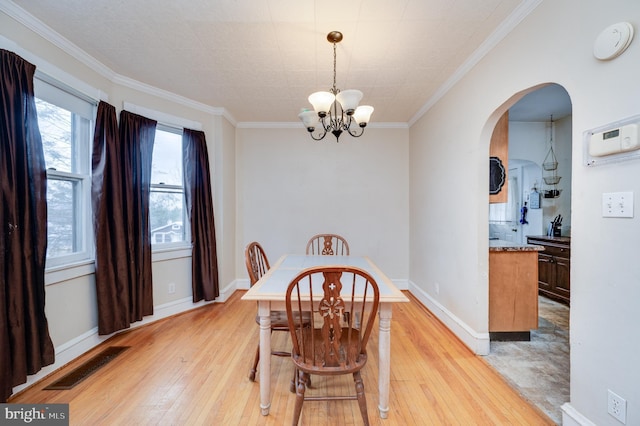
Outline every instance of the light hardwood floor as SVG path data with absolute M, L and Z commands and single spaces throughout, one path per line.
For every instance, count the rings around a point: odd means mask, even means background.
M 239 300 L 243 292 L 238 291 L 225 303 L 216 303 L 122 333 L 12 398 L 10 403 L 70 403 L 70 425 L 279 425 L 291 423 L 295 395 L 289 392 L 289 383 L 293 373 L 291 360 L 272 356 L 272 403 L 270 416 L 261 416 L 259 405 L 259 383 L 247 380 L 258 339 L 258 327 L 254 321 L 256 303 Z M 369 361 L 363 372 L 371 425 L 550 425 L 555 423 L 528 403 L 483 359 L 475 355 L 413 297 L 406 293 L 412 302 L 394 304 L 392 325 L 390 410 L 388 420 L 379 419 L 377 407 L 377 330 L 369 343 Z M 300 424 L 315 425 L 335 424 L 348 425 L 362 423 L 356 401 L 309 402 L 304 404 Z M 72 389 L 52 391 L 42 389 L 100 351 L 106 346 L 131 346 L 126 351 Z M 324 391 L 328 383 L 338 387 L 340 392 L 352 392 L 353 382 L 350 377 L 328 379 L 313 377 L 313 392 Z M 285 333 L 273 333 L 273 347 L 287 350 L 289 338 Z

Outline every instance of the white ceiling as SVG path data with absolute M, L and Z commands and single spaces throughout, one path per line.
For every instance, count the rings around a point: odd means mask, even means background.
M 572 106 L 569 95 L 562 86 L 555 84 L 550 84 L 528 94 L 511 107 L 509 111 L 509 121 L 536 122 L 560 119 L 572 114 Z
M 209 106 L 225 108 L 237 122 L 294 122 L 301 107 L 309 107 L 307 96 L 314 91 L 329 89 L 332 85 L 333 50 L 325 35 L 332 30 L 340 31 L 345 35 L 337 50 L 337 88 L 342 89 L 356 88 L 364 92 L 363 103 L 375 106 L 372 122 L 409 122 L 451 83 L 451 79 L 472 65 L 489 40 L 499 40 L 501 32 L 518 12 L 538 3 L 533 0 L 187 0 L 13 0 L 15 4 L 57 33 L 121 77 L 134 80 Z

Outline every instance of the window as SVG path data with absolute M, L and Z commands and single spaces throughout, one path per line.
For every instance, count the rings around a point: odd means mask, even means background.
M 46 78 L 36 75 L 34 82 L 39 127 L 42 139 L 47 175 L 48 243 L 46 265 L 49 268 L 91 259 L 93 255 L 93 236 L 91 222 L 91 212 L 90 193 L 91 189 L 90 158 L 95 103 L 84 98 L 63 85 L 50 81 L 45 81 Z
M 151 241 L 155 248 L 166 247 L 173 245 L 184 245 L 187 225 L 183 182 L 182 153 L 182 131 L 158 124 L 154 141 L 151 180 L 150 205 L 150 219 Z

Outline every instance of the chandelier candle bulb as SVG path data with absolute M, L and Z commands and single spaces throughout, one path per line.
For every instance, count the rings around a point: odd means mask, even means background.
M 316 113 L 321 117 L 325 117 L 330 110 L 337 96 L 329 92 L 319 91 L 321 92 L 316 92 L 310 95 L 308 99 L 312 105 Z
M 361 106 L 357 107 L 353 115 L 354 120 L 359 124 L 359 126 L 364 128 L 368 124 L 370 117 L 374 110 L 373 106 L 365 105 Z
M 298 116 L 310 133 L 315 130 L 315 125 L 318 121 L 318 116 L 315 111 L 307 110 L 308 109 L 303 109 Z
M 340 104 L 344 112 L 348 115 L 352 115 L 358 106 L 359 103 L 363 96 L 363 94 L 360 90 L 346 90 L 339 93 L 334 97 Z

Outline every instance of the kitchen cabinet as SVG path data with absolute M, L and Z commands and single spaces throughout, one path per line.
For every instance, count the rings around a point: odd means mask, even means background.
M 529 340 L 530 330 L 538 328 L 537 252 L 541 247 L 498 240 L 491 240 L 489 246 L 489 329 L 491 338 L 497 340 Z
M 544 250 L 538 253 L 538 288 L 539 294 L 567 305 L 570 305 L 570 254 L 571 250 L 569 237 L 527 236 L 527 243 L 544 246 Z
M 508 110 L 499 120 L 494 129 L 490 142 L 490 188 L 489 203 L 506 203 L 508 200 L 508 146 L 509 142 L 508 131 L 509 127 Z

